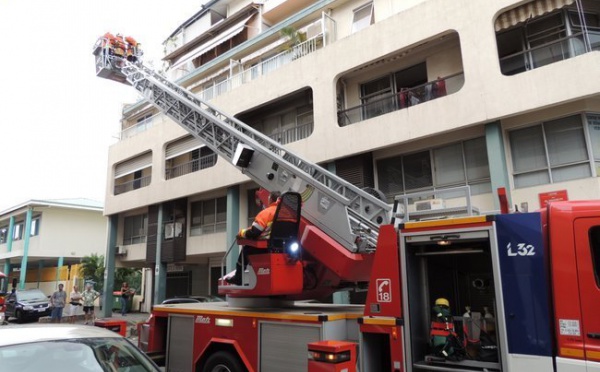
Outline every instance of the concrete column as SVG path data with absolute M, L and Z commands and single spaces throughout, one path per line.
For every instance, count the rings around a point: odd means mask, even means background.
M 39 290 L 41 279 L 41 275 L 44 265 L 44 261 L 40 259 L 38 262 L 38 266 L 37 283 L 37 287 Z
M 502 133 L 502 129 L 500 121 L 489 123 L 485 127 L 485 132 L 488 160 L 490 172 L 491 185 L 494 196 L 494 203 L 495 209 L 500 209 L 497 189 L 503 186 L 506 190 L 509 207 L 512 205 L 511 198 L 511 193 L 508 170 L 506 159 L 504 142 Z
M 60 275 L 61 269 L 64 264 L 64 256 L 63 258 L 62 256 L 58 258 L 56 276 L 56 286 L 57 288 L 60 281 Z
M 114 282 L 116 245 L 117 239 L 118 215 L 112 215 L 108 217 L 108 231 L 106 253 L 105 260 L 104 283 L 103 292 L 101 298 L 103 306 L 99 314 L 100 317 L 108 317 L 112 316 L 113 292 Z
M 11 269 L 10 260 L 8 257 L 5 261 L 4 266 L 4 271 L 3 271 L 6 276 L 6 279 L 4 284 L 2 288 L 0 288 L 0 291 L 8 292 L 9 280 L 9 274 Z
M 11 216 L 9 220 L 8 234 L 7 237 L 7 252 L 11 252 L 12 248 L 13 238 L 13 233 L 15 220 L 14 216 Z M 4 273 L 7 274 L 8 276 L 8 273 Z
M 155 271 L 154 294 L 154 299 L 153 304 L 159 304 L 165 299 L 166 293 L 166 264 L 162 262 L 161 257 L 162 244 L 163 236 L 163 204 L 160 204 L 158 208 L 157 229 L 156 256 Z
M 240 189 L 239 184 L 235 186 L 232 186 L 227 189 L 227 200 L 226 225 L 227 247 L 224 249 L 228 249 L 233 244 L 236 239 L 236 236 L 240 229 L 239 219 L 240 221 Z M 231 254 L 227 257 L 226 264 L 226 273 L 233 271 L 235 268 L 238 254 L 238 250 L 234 248 Z
M 21 290 L 25 289 L 25 283 L 27 270 L 28 254 L 30 236 L 31 230 L 32 216 L 33 208 L 29 207 L 27 211 L 26 216 L 24 236 L 24 241 L 23 256 L 21 262 L 20 276 L 19 287 Z

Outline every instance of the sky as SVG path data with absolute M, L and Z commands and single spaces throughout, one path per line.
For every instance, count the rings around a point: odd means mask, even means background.
M 0 34 L 4 35 L 3 46 L 0 50 L 0 155 L 1 162 L 0 191 L 0 212 L 32 199 L 54 199 L 83 198 L 104 201 L 109 147 L 117 141 L 123 104 L 138 101 L 138 96 L 132 87 L 96 77 L 92 48 L 98 37 L 108 31 L 132 36 L 142 44 L 146 62 L 151 61 L 156 68 L 162 66 L 163 47 L 162 42 L 180 25 L 199 10 L 203 0 L 107 0 L 98 1 L 77 0 L 0 0 Z

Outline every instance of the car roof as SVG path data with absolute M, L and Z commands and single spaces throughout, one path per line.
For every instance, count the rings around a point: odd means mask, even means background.
M 11 345 L 23 344 L 35 342 L 63 340 L 86 338 L 122 338 L 122 336 L 112 331 L 100 327 L 81 325 L 57 324 L 24 324 L 14 327 L 2 327 L 2 337 L 0 337 L 0 347 Z

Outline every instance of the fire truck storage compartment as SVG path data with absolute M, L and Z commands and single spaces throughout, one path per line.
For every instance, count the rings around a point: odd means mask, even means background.
M 341 340 L 358 342 L 358 328 L 356 319 L 352 318 L 347 319 L 327 320 L 327 315 L 323 314 L 324 319 L 315 323 L 298 323 L 270 321 L 260 321 L 260 372 L 306 372 L 308 368 L 307 345 L 312 342 L 326 340 Z
M 483 227 L 481 230 L 455 231 L 443 231 L 432 233 L 404 233 L 401 248 L 404 256 L 407 284 L 408 326 L 410 351 L 409 360 L 415 370 L 428 370 L 432 366 L 437 371 L 471 370 L 476 371 L 501 371 L 498 352 L 486 356 L 484 361 L 479 356 L 480 344 L 472 343 L 466 348 L 467 356 L 458 361 L 451 361 L 433 355 L 430 343 L 430 329 L 432 317 L 432 308 L 437 298 L 444 298 L 449 301 L 455 329 L 460 339 L 465 337 L 463 329 L 463 316 L 468 305 L 474 317 L 466 320 L 471 330 L 476 329 L 476 333 L 484 334 L 483 322 L 493 340 L 492 350 L 497 346 L 496 329 L 498 329 L 495 314 L 497 315 L 494 274 L 495 258 L 492 254 L 492 247 L 489 239 L 490 231 Z M 484 307 L 488 309 L 488 318 L 484 320 Z M 475 323 L 473 318 L 481 318 Z
M 167 344 L 166 347 L 166 371 L 193 371 L 193 365 L 194 323 L 194 316 L 172 315 L 169 315 Z

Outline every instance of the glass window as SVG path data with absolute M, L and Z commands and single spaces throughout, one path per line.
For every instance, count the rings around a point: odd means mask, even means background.
M 592 152 L 595 164 L 596 172 L 596 176 L 600 176 L 600 115 L 596 114 L 587 114 L 588 129 L 589 131 L 591 147 L 592 147 Z
M 436 185 L 442 186 L 449 185 L 464 184 L 465 180 L 465 176 L 463 158 L 462 144 L 458 143 L 453 145 L 443 147 L 434 150 L 434 159 L 436 179 Z
M 226 197 L 219 198 L 195 202 L 191 204 L 191 213 L 192 217 L 191 228 L 191 235 L 194 236 L 211 233 L 225 231 L 226 227 L 226 205 L 227 207 Z
M 23 222 L 19 222 L 15 224 L 13 230 L 13 240 L 19 240 L 23 238 L 24 223 Z
M 354 33 L 367 27 L 372 24 L 373 24 L 374 20 L 373 13 L 373 4 L 374 3 L 370 2 L 354 10 L 354 13 L 352 26 L 351 33 Z
M 31 223 L 30 236 L 35 236 L 39 235 L 39 229 L 40 221 L 40 217 L 36 217 L 32 219 Z
M 600 226 L 595 226 L 590 229 L 590 244 L 592 259 L 592 263 L 597 285 L 600 288 Z
M 542 124 L 510 132 L 509 137 L 512 156 L 515 185 L 517 188 L 584 178 L 592 176 L 584 133 L 580 115 L 574 115 L 565 118 L 549 121 Z
M 146 241 L 147 229 L 148 222 L 147 218 L 147 214 L 140 214 L 142 215 L 137 215 L 125 217 L 124 220 L 123 245 L 127 245 L 143 243 Z
M 428 189 L 469 185 L 473 195 L 491 192 L 491 186 L 486 144 L 484 137 L 478 138 L 414 154 L 383 159 L 377 161 L 378 188 L 385 194 L 391 203 L 396 195 L 413 192 L 419 189 Z M 433 170 L 430 163 L 432 156 L 434 164 Z
M 0 227 L 0 244 L 4 244 L 7 242 L 8 236 L 8 226 L 2 226 L 4 227 Z
M 404 182 L 405 190 L 408 191 L 431 187 L 433 183 L 430 152 L 428 151 L 418 153 L 404 156 L 403 158 Z

